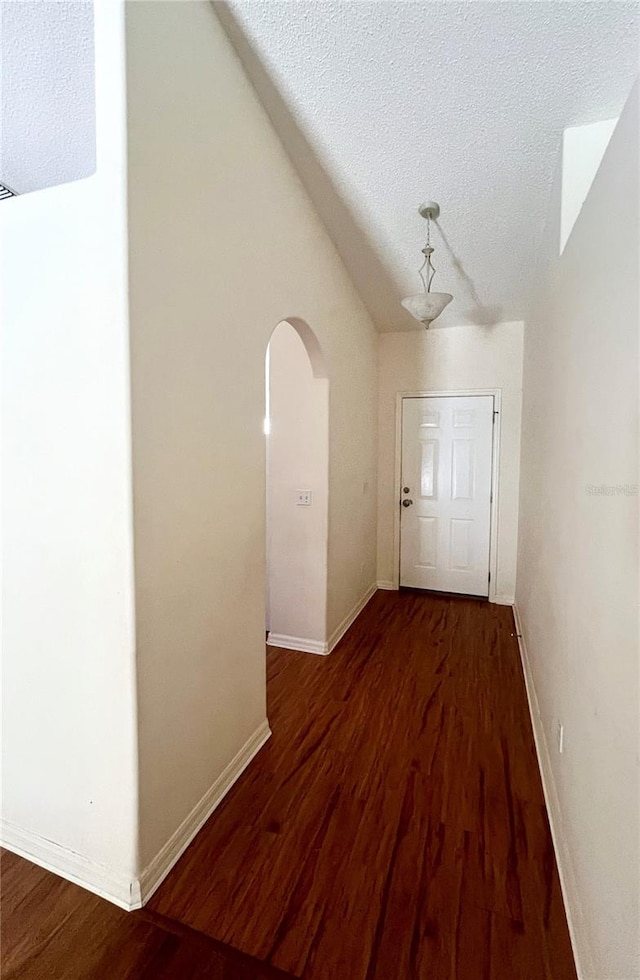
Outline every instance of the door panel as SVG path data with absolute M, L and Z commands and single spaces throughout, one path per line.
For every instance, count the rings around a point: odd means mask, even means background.
M 452 396 L 439 398 L 426 397 L 404 398 L 402 405 L 402 470 L 400 494 L 401 500 L 401 585 L 482 596 L 488 596 L 492 451 L 493 435 L 493 396 Z
M 431 517 L 419 516 L 418 521 L 419 545 L 419 563 L 421 567 L 430 568 L 437 568 L 437 537 L 438 533 L 437 518 Z
M 420 475 L 421 483 L 421 496 L 424 498 L 433 498 L 436 493 L 437 459 L 437 454 L 438 444 L 435 440 L 429 439 L 421 442 L 421 449 L 422 455 Z
M 474 494 L 474 444 L 472 440 L 454 439 L 452 447 L 452 499 L 458 499 L 473 500 Z
M 472 523 L 470 520 L 453 518 L 450 522 L 450 569 L 460 571 L 466 571 L 471 570 L 473 563 L 471 548 Z

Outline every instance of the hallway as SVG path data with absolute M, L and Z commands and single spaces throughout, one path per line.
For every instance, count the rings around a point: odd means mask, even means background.
M 143 912 L 122 917 L 193 937 L 199 933 L 267 964 L 265 968 L 313 980 L 574 980 L 575 973 L 536 759 L 511 609 L 479 601 L 407 591 L 398 593 L 378 591 L 334 653 L 329 658 L 268 649 L 269 713 L 273 736 L 186 852 Z M 182 978 L 217 974 L 183 972 Z M 152 971 L 125 975 L 153 977 Z M 105 903 L 86 895 L 86 903 Z
M 282 651 L 268 652 L 269 715 L 274 736 L 151 900 L 150 908 L 306 980 L 382 980 L 432 977 L 444 980 L 573 978 L 573 964 L 540 781 L 510 609 L 473 600 L 378 591 L 335 652 L 328 659 Z

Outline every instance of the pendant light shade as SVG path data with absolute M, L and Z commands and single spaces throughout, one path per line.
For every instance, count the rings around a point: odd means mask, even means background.
M 445 308 L 452 300 L 453 296 L 449 293 L 431 292 L 425 292 L 407 297 L 401 301 L 404 308 L 417 320 L 427 326 L 441 314 Z

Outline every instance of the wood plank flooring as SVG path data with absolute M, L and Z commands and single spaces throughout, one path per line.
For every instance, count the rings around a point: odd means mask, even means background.
M 151 908 L 305 980 L 574 980 L 575 973 L 537 764 L 511 610 L 482 601 L 406 591 L 378 592 L 330 658 L 270 649 L 268 655 L 269 716 L 274 735 L 149 903 Z
M 144 911 L 127 914 L 13 855 L 3 856 L 2 978 L 80 980 L 265 980 L 285 976 L 307 980 L 576 980 L 537 766 L 511 610 L 479 601 L 406 591 L 377 593 L 334 653 L 328 658 L 267 649 L 269 716 L 274 735 L 191 845 Z
M 79 887 L 4 850 L 0 859 L 0 879 L 2 890 L 0 924 L 0 977 L 4 980 L 288 980 L 287 975 L 264 964 L 256 963 L 249 958 L 183 926 L 146 911 L 127 913 Z

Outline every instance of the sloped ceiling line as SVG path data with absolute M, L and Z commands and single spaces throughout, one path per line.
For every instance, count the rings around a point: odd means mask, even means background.
M 400 297 L 418 291 L 417 267 L 426 229 L 416 209 L 425 198 L 438 200 L 442 208 L 437 256 L 438 288 L 454 293 L 454 300 L 432 327 L 524 318 L 565 127 L 618 116 L 638 71 L 637 40 L 640 10 L 636 2 L 548 2 L 541 0 L 510 2 L 385 2 L 233 0 L 214 5 L 283 143 L 379 331 L 421 329 L 400 306 Z

